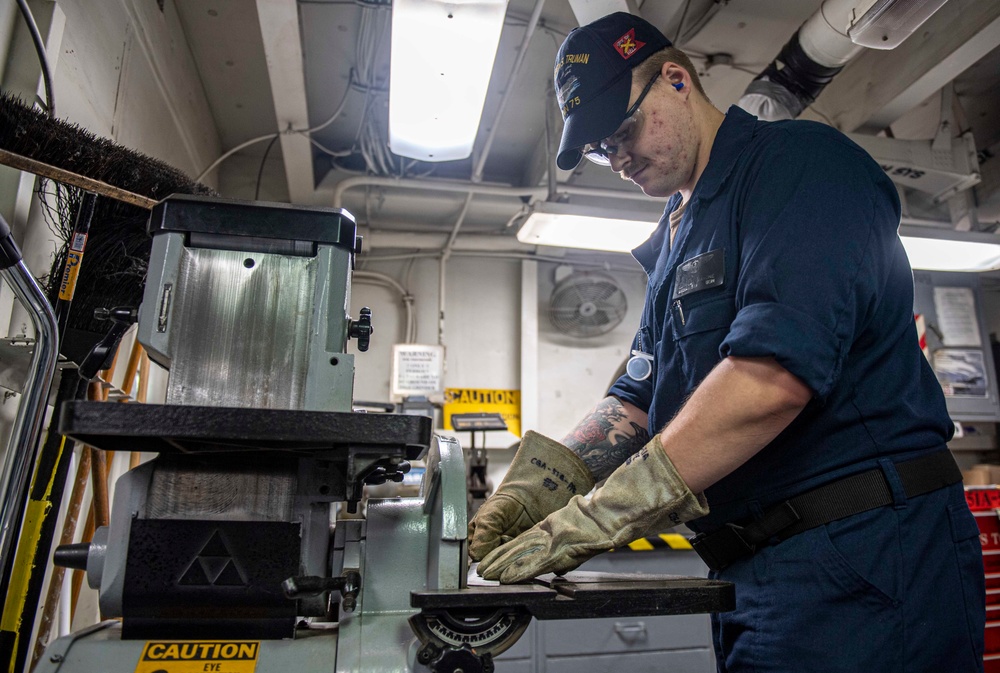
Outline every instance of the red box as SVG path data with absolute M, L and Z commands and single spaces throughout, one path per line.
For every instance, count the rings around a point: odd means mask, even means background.
M 1000 621 L 993 621 L 991 622 L 986 622 L 985 633 L 985 652 L 992 653 L 1000 653 Z
M 980 531 L 980 540 L 984 552 L 989 551 L 1000 551 L 1000 515 L 997 510 L 981 510 L 972 512 L 976 521 Z
M 1000 653 L 989 653 L 984 655 L 984 673 L 1000 673 Z
M 1000 487 L 994 485 L 989 486 L 970 486 L 965 488 L 965 496 L 970 509 L 973 511 L 1000 509 Z

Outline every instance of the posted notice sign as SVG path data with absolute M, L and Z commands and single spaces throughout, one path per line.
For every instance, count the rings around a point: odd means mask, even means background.
M 393 348 L 392 356 L 391 395 L 397 400 L 409 396 L 430 396 L 443 391 L 444 350 L 442 346 L 415 344 L 395 344 Z
M 520 390 L 489 389 L 447 388 L 444 392 L 443 423 L 446 430 L 454 430 L 451 420 L 452 414 L 480 413 L 499 413 L 507 425 L 508 432 L 520 437 Z

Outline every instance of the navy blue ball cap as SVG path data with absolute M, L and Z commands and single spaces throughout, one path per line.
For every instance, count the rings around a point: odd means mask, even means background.
M 601 140 L 615 132 L 624 120 L 631 91 L 631 71 L 651 55 L 671 45 L 670 41 L 655 27 L 638 16 L 619 11 L 571 31 L 562 44 L 556 58 L 554 73 L 554 84 L 564 123 L 557 161 L 559 169 L 570 170 L 576 167 L 582 158 L 581 148 L 589 143 Z

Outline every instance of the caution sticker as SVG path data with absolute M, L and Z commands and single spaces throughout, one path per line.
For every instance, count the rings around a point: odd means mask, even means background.
M 260 641 L 148 641 L 145 645 L 134 673 L 254 673 L 257 664 L 260 647 Z
M 687 538 L 679 534 L 660 534 L 654 537 L 649 537 L 641 538 L 630 543 L 626 546 L 617 549 L 620 551 L 651 551 L 657 549 L 682 550 L 692 550 L 693 548 Z
M 446 388 L 444 392 L 443 423 L 444 429 L 453 430 L 451 419 L 452 414 L 478 413 L 499 413 L 507 425 L 509 432 L 517 436 L 521 436 L 520 421 L 520 390 L 491 389 Z

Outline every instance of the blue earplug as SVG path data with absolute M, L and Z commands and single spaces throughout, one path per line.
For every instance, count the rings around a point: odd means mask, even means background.
M 683 83 L 679 82 L 671 85 L 677 90 L 680 91 L 683 87 Z

